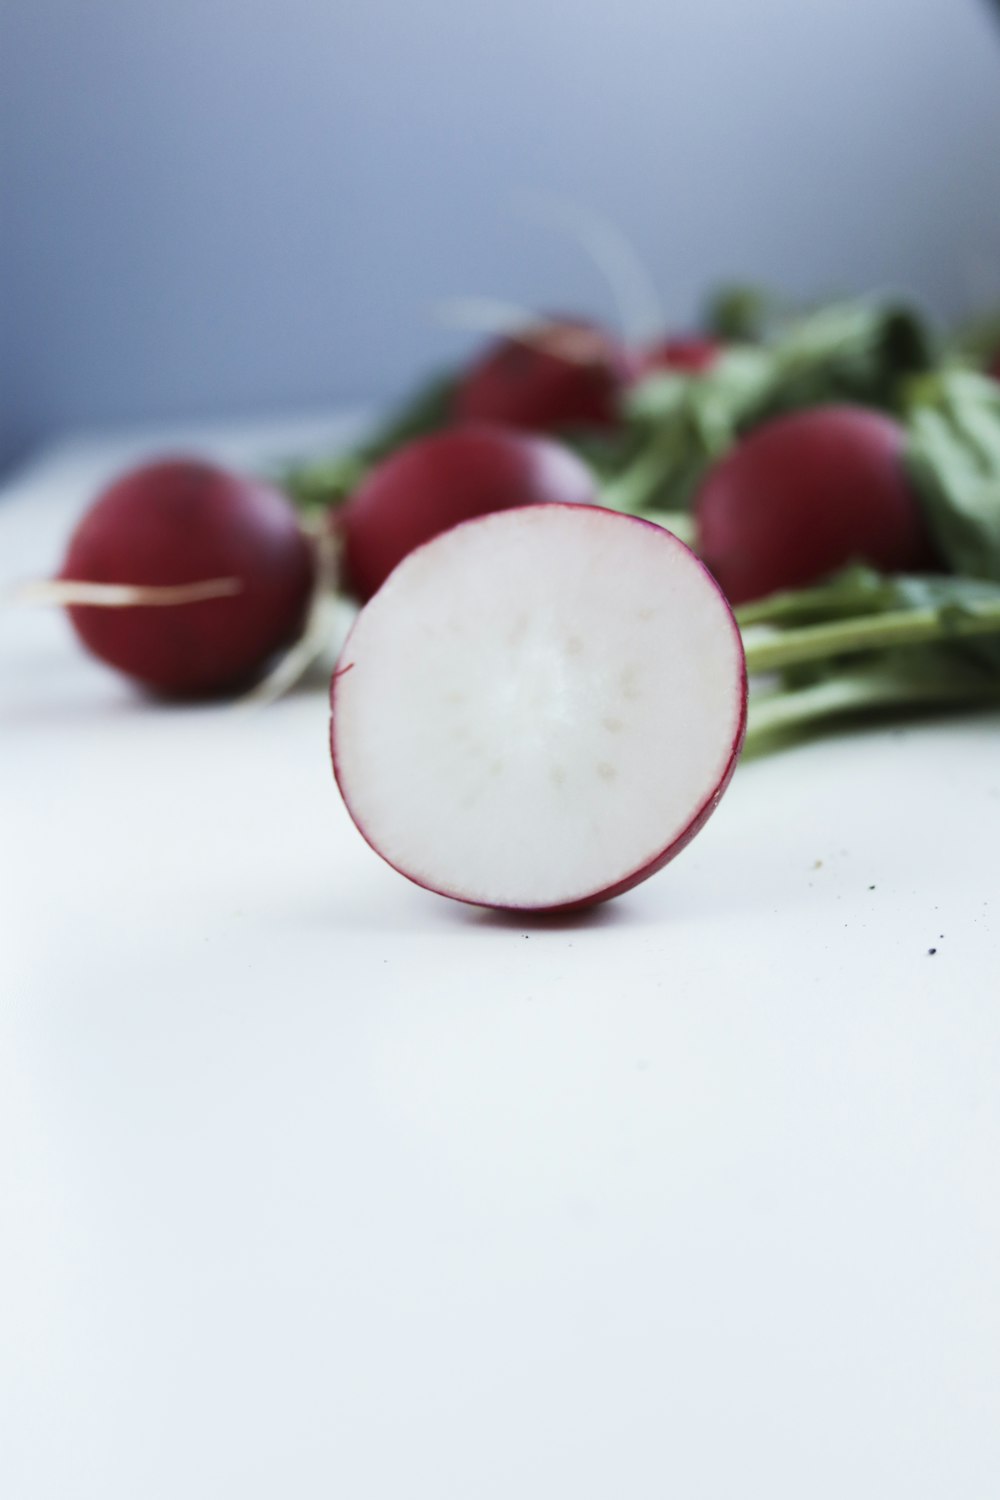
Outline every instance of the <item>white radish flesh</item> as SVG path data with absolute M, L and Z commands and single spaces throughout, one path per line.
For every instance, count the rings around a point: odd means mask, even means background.
M 621 892 L 658 870 L 696 833 L 717 803 L 734 769 L 745 727 L 746 683 L 741 639 L 725 599 L 699 560 L 671 534 L 645 521 L 589 506 L 555 504 L 507 511 L 464 523 L 410 554 L 362 611 L 344 648 L 332 688 L 332 745 L 335 775 L 351 815 L 368 842 L 393 866 L 419 884 L 460 900 L 495 907 L 546 910 L 583 905 Z

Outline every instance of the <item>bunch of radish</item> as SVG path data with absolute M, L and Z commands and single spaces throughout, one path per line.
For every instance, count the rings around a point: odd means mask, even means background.
M 935 558 L 915 493 L 903 467 L 903 429 L 882 414 L 851 406 L 828 406 L 771 420 L 752 432 L 708 473 L 694 504 L 700 561 L 672 535 L 651 523 L 584 504 L 516 505 L 526 494 L 521 439 L 485 429 L 422 439 L 380 464 L 343 513 L 349 578 L 368 603 L 346 644 L 332 688 L 332 747 L 336 779 L 357 827 L 376 851 L 415 882 L 459 899 L 521 909 L 565 909 L 616 895 L 659 869 L 697 832 L 723 792 L 735 766 L 746 722 L 746 661 L 729 604 L 809 584 L 856 560 L 894 571 L 930 567 Z M 486 466 L 477 486 L 483 510 L 504 511 L 476 521 L 468 498 L 478 463 Z M 581 476 L 563 461 L 533 470 L 576 483 Z M 538 484 L 529 498 L 559 502 L 559 484 Z
M 597 507 L 593 477 L 579 458 L 550 440 L 511 429 L 468 425 L 412 443 L 376 467 L 339 517 L 348 581 L 366 604 L 334 675 L 333 757 L 336 776 L 352 815 L 371 844 L 410 878 L 458 899 L 540 911 L 582 906 L 626 890 L 670 860 L 704 824 L 733 774 L 745 725 L 746 680 L 739 634 L 722 594 L 688 549 L 660 527 Z M 81 642 L 99 658 L 156 693 L 187 696 L 234 692 L 253 680 L 301 633 L 316 575 L 312 547 L 284 496 L 265 484 L 199 461 L 165 460 L 133 469 L 101 493 L 76 528 L 49 597 L 65 605 Z
M 855 401 L 825 401 L 778 413 L 749 405 L 693 486 L 691 551 L 665 526 L 615 509 L 615 486 L 583 460 L 592 440 L 633 462 L 634 440 L 622 427 L 635 381 L 658 380 L 670 413 L 726 390 L 728 347 L 705 334 L 628 345 L 583 319 L 559 319 L 507 334 L 471 363 L 409 435 L 352 457 L 350 493 L 311 534 L 279 488 L 204 462 L 178 459 L 147 464 L 123 476 L 99 496 L 72 536 L 62 571 L 40 592 L 65 607 L 81 642 L 98 657 L 152 691 L 171 696 L 232 695 L 261 680 L 275 661 L 303 652 L 307 617 L 329 581 L 317 561 L 317 539 L 338 549 L 337 587 L 362 607 L 333 674 L 331 737 L 334 775 L 351 816 L 371 847 L 414 882 L 460 900 L 520 910 L 565 911 L 617 895 L 661 868 L 702 828 L 732 777 L 747 726 L 747 669 L 781 673 L 793 666 L 809 703 L 769 700 L 771 723 L 827 712 L 822 673 L 811 686 L 802 667 L 893 642 L 941 640 L 944 626 L 932 611 L 891 614 L 898 595 L 860 589 L 861 625 L 844 631 L 837 571 L 858 563 L 885 574 L 930 574 L 947 565 L 907 458 L 908 432 L 897 418 Z M 830 620 L 830 626 L 742 641 L 733 607 L 749 622 Z M 972 632 L 995 630 L 1000 601 L 976 596 Z M 885 688 L 862 681 L 856 702 L 878 703 Z M 941 696 L 941 675 L 918 686 Z

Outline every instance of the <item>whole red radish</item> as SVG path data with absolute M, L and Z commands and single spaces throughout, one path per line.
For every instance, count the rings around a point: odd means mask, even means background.
M 500 427 L 469 425 L 413 441 L 377 465 L 335 519 L 343 540 L 345 582 L 359 599 L 368 600 L 407 553 L 453 525 L 479 515 L 523 505 L 548 502 L 593 503 L 596 489 L 589 469 L 571 451 L 552 440 Z
M 805 586 L 851 562 L 863 562 L 887 572 L 925 570 L 934 566 L 935 557 L 917 495 L 903 468 L 904 430 L 892 418 L 864 407 L 830 404 L 771 419 L 748 434 L 708 472 L 694 501 L 697 549 L 734 605 L 782 590 Z
M 742 741 L 746 711 L 745 661 L 740 635 L 721 591 L 698 559 L 674 535 L 649 522 L 593 506 L 556 504 L 509 510 L 462 523 L 409 554 L 361 612 L 344 647 L 332 685 L 331 744 L 336 781 L 360 833 L 388 863 L 418 884 L 461 901 L 503 908 L 549 911 L 583 906 L 620 894 L 653 874 L 683 849 L 710 816 L 732 776 Z
M 684 335 L 667 337 L 641 351 L 639 358 L 639 374 L 645 375 L 660 371 L 690 374 L 700 374 L 711 368 L 719 357 L 723 347 L 718 340 L 702 335 Z
M 520 334 L 503 338 L 471 365 L 459 382 L 454 397 L 453 414 L 458 421 L 499 423 L 541 432 L 613 427 L 618 424 L 620 398 L 631 373 L 631 361 L 622 343 L 597 326 L 582 320 L 556 319 L 526 328 Z
M 284 495 L 262 482 L 198 460 L 170 459 L 142 465 L 112 483 L 85 514 L 72 537 L 60 576 L 65 581 L 157 588 L 197 584 L 201 580 L 233 580 L 234 591 L 224 596 L 176 604 L 137 604 L 124 608 L 72 604 L 67 612 L 81 641 L 98 658 L 157 692 L 174 695 L 198 695 L 234 689 L 254 679 L 274 654 L 294 641 L 303 627 L 314 578 L 314 553 Z

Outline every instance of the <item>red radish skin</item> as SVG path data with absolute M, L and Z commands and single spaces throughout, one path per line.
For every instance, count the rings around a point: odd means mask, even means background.
M 936 559 L 917 496 L 903 468 L 904 429 L 893 419 L 869 409 L 847 405 L 825 405 L 775 418 L 752 431 L 708 472 L 694 501 L 697 549 L 732 603 L 739 604 L 785 589 L 803 587 L 852 562 L 866 563 L 886 572 L 925 571 L 935 566 Z
M 566 448 L 551 440 L 501 427 L 471 426 L 443 432 L 412 442 L 376 466 L 337 517 L 336 524 L 342 538 L 344 577 L 347 588 L 362 602 L 370 598 L 407 553 L 452 526 L 486 513 L 539 502 L 593 503 L 596 498 L 594 479 L 585 464 Z
M 456 421 L 498 423 L 539 432 L 613 428 L 620 422 L 620 400 L 633 372 L 633 363 L 623 344 L 606 331 L 583 320 L 554 319 L 497 342 L 468 369 L 456 388 L 453 410 Z
M 381 858 L 413 883 L 442 896 L 499 909 L 552 913 L 578 910 L 622 894 L 653 875 L 685 848 L 717 807 L 737 764 L 746 725 L 747 687 L 743 645 L 730 609 L 707 569 L 674 536 L 651 522 L 589 506 L 552 505 L 505 512 L 462 524 L 409 555 L 358 617 L 331 683 L 331 756 L 337 785 L 358 831 Z
M 643 376 L 657 372 L 675 372 L 689 374 L 701 374 L 712 368 L 722 353 L 723 346 L 716 340 L 705 336 L 687 335 L 669 337 L 641 351 L 639 358 L 639 374 Z
M 175 605 L 114 608 L 72 605 L 67 612 L 81 641 L 95 656 L 158 694 L 196 697 L 235 690 L 257 678 L 272 656 L 295 641 L 303 628 L 314 579 L 314 554 L 286 497 L 266 484 L 197 460 L 168 459 L 144 465 L 122 476 L 100 495 L 74 532 L 60 576 L 64 580 L 160 587 L 195 583 L 204 579 L 235 578 L 241 587 L 231 596 Z

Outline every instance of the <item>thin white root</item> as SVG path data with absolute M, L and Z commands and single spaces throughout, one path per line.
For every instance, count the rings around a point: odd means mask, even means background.
M 339 577 L 339 545 L 336 536 L 321 522 L 311 527 L 304 527 L 312 534 L 317 560 L 316 580 L 304 630 L 298 641 L 283 654 L 260 682 L 237 700 L 236 708 L 259 707 L 276 702 L 296 686 L 329 646 L 335 632 L 337 616 L 337 585 Z
M 303 678 L 328 647 L 333 636 L 336 622 L 337 599 L 329 593 L 318 593 L 312 603 L 304 632 L 295 645 L 285 652 L 263 679 L 237 701 L 237 707 L 259 707 L 274 703 L 291 691 Z
M 234 577 L 203 580 L 192 584 L 168 586 L 147 586 L 99 583 L 75 580 L 47 579 L 32 580 L 16 585 L 4 595 L 3 602 L 15 605 L 61 607 L 77 605 L 107 608 L 120 608 L 140 606 L 176 606 L 234 595 L 242 590 L 242 581 Z
M 545 193 L 518 194 L 517 206 L 524 215 L 567 234 L 579 244 L 606 281 L 614 303 L 622 335 L 628 343 L 641 343 L 665 332 L 666 322 L 663 305 L 652 276 L 632 243 L 618 226 L 592 209 Z

